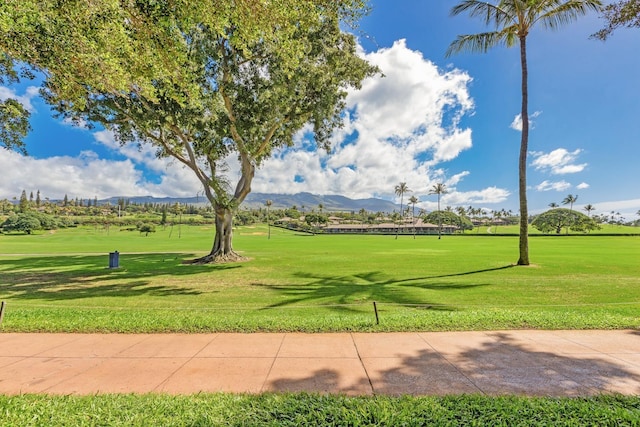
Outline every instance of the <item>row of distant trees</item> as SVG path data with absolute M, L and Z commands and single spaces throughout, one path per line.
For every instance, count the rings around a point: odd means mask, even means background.
M 0 230 L 4 232 L 19 232 L 29 234 L 38 230 L 48 230 L 86 225 L 101 227 L 108 231 L 112 225 L 122 230 L 139 231 L 146 234 L 154 232 L 156 226 L 172 226 L 176 224 L 198 225 L 211 224 L 214 217 L 211 207 L 186 204 L 136 203 L 123 199 L 114 204 L 82 204 L 68 203 L 65 208 L 64 201 L 51 202 L 47 200 L 38 207 L 35 201 L 27 200 L 27 204 L 11 203 L 6 200 L 0 201 L 4 218 L 0 218 Z M 471 206 L 445 207 L 441 210 L 427 212 L 423 209 L 415 210 L 415 204 L 391 213 L 368 211 L 364 209 L 357 211 L 328 212 L 321 203 L 316 207 L 271 208 L 267 206 L 260 208 L 241 208 L 235 213 L 234 222 L 238 225 L 248 225 L 267 222 L 274 224 L 280 221 L 295 225 L 298 229 L 317 231 L 330 221 L 346 223 L 377 224 L 392 221 L 398 224 L 421 220 L 429 223 L 456 226 L 462 232 L 475 229 L 478 233 L 481 227 L 489 227 L 491 233 L 499 233 L 499 227 L 513 225 L 519 223 L 519 216 L 508 210 L 489 210 Z M 552 204 L 550 210 L 539 215 L 529 217 L 528 222 L 537 229 L 545 233 L 589 232 L 604 223 L 620 225 L 640 225 L 640 220 L 633 222 L 624 222 L 619 214 L 604 215 L 586 215 L 572 209 L 561 208 Z M 585 206 L 588 213 L 592 211 Z

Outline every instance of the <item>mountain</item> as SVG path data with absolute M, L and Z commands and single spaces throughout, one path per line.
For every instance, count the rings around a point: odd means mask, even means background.
M 273 208 L 288 208 L 295 206 L 299 209 L 304 211 L 317 210 L 321 203 L 324 211 L 352 211 L 357 212 L 362 209 L 372 212 L 391 212 L 398 209 L 398 205 L 386 200 L 373 198 L 363 199 L 352 199 L 339 195 L 316 195 L 304 192 L 290 195 L 259 193 L 250 193 L 243 203 L 243 206 L 253 208 L 264 207 L 266 200 L 271 200 Z
M 318 195 L 304 192 L 295 194 L 250 193 L 240 207 L 255 209 L 264 207 L 267 200 L 272 200 L 272 208 L 278 209 L 296 207 L 302 211 L 318 210 L 318 206 L 322 203 L 324 212 L 338 211 L 357 212 L 362 209 L 371 212 L 391 212 L 399 209 L 399 206 L 390 201 L 376 198 L 354 199 L 339 195 Z M 112 197 L 98 201 L 99 204 L 117 204 L 119 200 L 124 199 L 132 203 L 141 204 L 147 203 L 158 204 L 175 204 L 175 203 L 196 205 L 209 204 L 205 197 L 172 198 L 168 197 L 158 198 L 150 196 L 121 197 Z

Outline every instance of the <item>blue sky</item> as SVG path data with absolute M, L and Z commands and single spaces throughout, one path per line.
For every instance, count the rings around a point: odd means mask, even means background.
M 487 209 L 518 209 L 517 164 L 520 136 L 517 124 L 520 107 L 520 69 L 518 49 L 498 47 L 486 54 L 461 54 L 445 59 L 446 48 L 456 35 L 484 31 L 480 23 L 463 16 L 449 17 L 449 10 L 456 2 L 441 0 L 372 1 L 373 12 L 361 22 L 359 39 L 363 55 L 381 68 L 385 76 L 366 80 L 361 91 L 350 94 L 344 130 L 336 131 L 332 155 L 312 149 L 302 132 L 294 149 L 279 151 L 257 172 L 253 192 L 339 194 L 354 198 L 378 197 L 396 201 L 394 186 L 405 181 L 424 209 L 434 209 L 436 200 L 427 194 L 433 183 L 444 182 L 450 191 L 442 198 L 443 205 L 483 207 Z M 640 209 L 639 163 L 640 159 L 640 55 L 640 29 L 619 29 L 606 43 L 588 38 L 604 24 L 594 13 L 553 33 L 539 28 L 529 36 L 529 109 L 533 126 L 530 133 L 528 177 L 530 211 L 544 211 L 551 202 L 559 203 L 569 194 L 578 195 L 578 208 L 591 203 L 599 214 L 616 211 L 633 220 Z M 194 196 L 202 190 L 190 173 L 176 164 L 154 158 L 152 148 L 119 147 L 108 132 L 75 128 L 52 118 L 47 106 L 38 98 L 31 81 L 14 87 L 0 87 L 0 97 L 17 97 L 32 110 L 32 131 L 27 140 L 28 157 L 0 149 L 0 168 L 5 172 L 0 184 L 0 198 L 12 198 L 25 189 L 53 199 L 65 196 L 83 198 L 142 195 L 165 196 Z M 237 166 L 230 163 L 230 174 L 237 174 Z

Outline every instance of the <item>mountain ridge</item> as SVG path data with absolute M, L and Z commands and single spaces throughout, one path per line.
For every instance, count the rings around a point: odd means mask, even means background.
M 272 209 L 285 209 L 295 206 L 302 211 L 319 210 L 319 204 L 323 206 L 323 211 L 339 211 L 356 212 L 362 209 L 371 212 L 392 212 L 400 207 L 391 201 L 375 198 L 353 199 L 340 195 L 318 195 L 307 192 L 292 194 L 260 193 L 250 193 L 240 207 L 254 209 L 265 207 L 266 200 L 272 200 Z M 98 200 L 99 204 L 111 203 L 116 204 L 123 199 L 136 204 L 150 203 L 165 204 L 173 204 L 178 203 L 196 205 L 205 205 L 209 203 L 203 196 L 182 198 L 178 197 L 128 196 L 115 196 Z

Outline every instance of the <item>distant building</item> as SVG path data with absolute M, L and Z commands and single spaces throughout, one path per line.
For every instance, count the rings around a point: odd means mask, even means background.
M 410 222 L 405 222 L 401 224 L 388 223 L 372 224 L 353 224 L 331 223 L 321 228 L 326 234 L 395 234 L 396 230 L 400 234 L 417 234 L 421 235 L 438 234 L 438 225 L 424 222 L 419 218 L 414 224 Z M 442 224 L 442 234 L 452 234 L 459 229 L 457 226 Z

